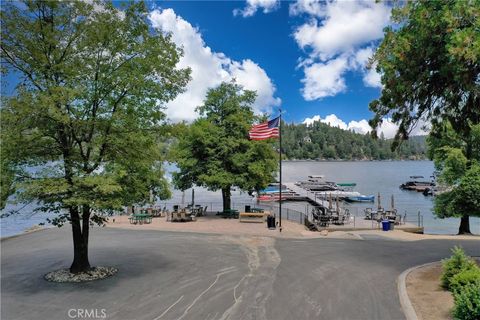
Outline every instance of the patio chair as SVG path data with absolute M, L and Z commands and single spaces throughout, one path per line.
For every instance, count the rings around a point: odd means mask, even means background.
M 315 209 L 312 209 L 312 213 L 311 211 L 312 214 L 313 222 L 319 222 L 320 220 L 320 216 Z
M 320 226 L 324 227 L 328 227 L 330 223 L 330 217 L 326 215 L 322 215 L 321 214 L 319 222 L 320 220 Z
M 371 220 L 373 219 L 372 214 L 372 208 L 367 208 L 364 210 L 365 216 L 365 220 Z

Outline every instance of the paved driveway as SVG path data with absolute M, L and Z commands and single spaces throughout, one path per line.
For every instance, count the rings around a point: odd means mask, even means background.
M 94 319 L 91 313 L 80 318 L 78 309 L 96 312 L 97 318 L 122 319 L 350 319 L 404 319 L 396 289 L 396 278 L 404 270 L 412 266 L 441 259 L 449 255 L 449 248 L 461 244 L 470 255 L 480 256 L 480 241 L 467 241 L 428 240 L 413 242 L 395 241 L 372 237 L 361 240 L 313 239 L 303 240 L 250 237 L 235 237 L 182 233 L 95 228 L 92 233 L 90 258 L 93 265 L 105 265 L 119 267 L 119 273 L 111 278 L 94 282 L 78 284 L 59 284 L 46 282 L 42 277 L 46 272 L 68 266 L 72 258 L 72 239 L 68 228 L 42 231 L 2 241 L 1 282 L 1 319 Z

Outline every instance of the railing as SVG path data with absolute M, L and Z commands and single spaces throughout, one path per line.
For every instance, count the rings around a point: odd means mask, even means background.
M 290 207 L 288 202 L 284 202 L 282 205 L 282 219 L 294 222 L 301 224 L 305 224 L 305 217 L 310 223 L 314 221 L 312 213 L 313 206 L 309 204 L 301 205 L 297 203 L 295 204 L 296 208 L 294 209 Z M 347 207 L 349 213 L 348 217 L 348 221 L 345 221 L 345 225 L 349 228 L 363 228 L 378 229 L 382 226 L 375 220 L 364 220 L 365 214 L 363 208 L 353 207 Z M 257 202 L 253 200 L 250 202 L 243 201 L 239 202 L 231 201 L 231 209 L 235 209 L 241 212 L 245 210 L 245 206 L 260 208 L 264 209 L 273 213 L 278 221 L 279 217 L 279 206 L 277 202 L 273 203 Z M 420 211 L 415 214 L 407 214 L 407 212 L 401 215 L 400 224 L 403 225 L 407 223 L 419 227 L 423 227 L 423 216 Z M 203 201 L 194 203 L 203 207 L 207 206 L 207 214 L 210 215 L 223 211 L 223 202 Z M 167 202 L 157 202 L 156 206 L 161 208 L 165 207 L 171 211 L 174 205 L 179 205 L 179 203 Z

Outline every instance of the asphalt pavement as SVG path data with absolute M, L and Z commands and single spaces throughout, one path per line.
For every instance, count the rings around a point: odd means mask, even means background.
M 371 320 L 405 319 L 398 298 L 396 279 L 401 272 L 413 266 L 442 259 L 448 256 L 453 245 L 460 245 L 471 255 L 480 257 L 480 241 L 426 240 L 412 242 L 388 240 L 381 237 L 366 237 L 362 240 L 320 239 L 283 239 L 132 230 L 105 228 L 94 228 L 91 233 L 90 248 L 90 261 L 92 265 L 113 266 L 119 268 L 119 273 L 108 279 L 78 284 L 61 284 L 44 281 L 43 275 L 52 270 L 68 267 L 73 257 L 71 233 L 68 228 L 44 230 L 1 241 L 1 319 L 129 319 L 205 319 L 209 320 L 228 319 L 324 319 Z

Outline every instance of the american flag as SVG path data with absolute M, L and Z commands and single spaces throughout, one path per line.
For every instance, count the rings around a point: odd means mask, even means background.
M 264 122 L 257 125 L 253 125 L 250 131 L 249 130 L 249 135 L 251 140 L 264 140 L 270 138 L 274 138 L 279 137 L 279 128 L 280 116 L 269 121 Z

